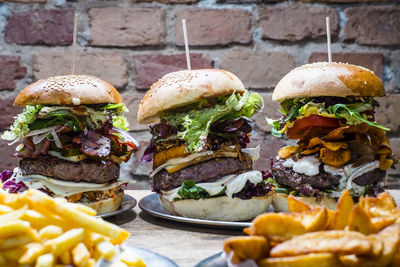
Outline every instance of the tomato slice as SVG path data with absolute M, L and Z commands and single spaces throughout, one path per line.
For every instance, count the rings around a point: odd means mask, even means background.
M 288 127 L 287 134 L 288 138 L 293 139 L 297 139 L 302 136 L 303 132 L 307 129 L 311 127 L 336 128 L 340 126 L 339 124 L 339 120 L 335 118 L 323 117 L 324 116 L 314 115 L 314 114 L 307 117 L 299 119 L 297 119 L 294 123 L 293 127 L 289 128 Z

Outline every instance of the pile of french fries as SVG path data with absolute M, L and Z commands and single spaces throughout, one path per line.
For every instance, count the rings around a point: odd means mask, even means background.
M 362 197 L 356 205 L 348 191 L 344 191 L 338 201 L 336 210 L 332 211 L 320 206 L 311 206 L 292 196 L 288 196 L 289 213 L 268 213 L 260 215 L 253 220 L 252 225 L 243 231 L 250 236 L 230 238 L 224 242 L 224 250 L 226 254 L 231 255 L 231 264 L 238 264 L 249 259 L 254 260 L 261 267 L 290 266 L 304 267 L 309 266 L 327 267 L 340 266 L 400 266 L 400 209 L 396 207 L 393 197 L 387 192 L 381 193 L 377 198 Z
M 26 266 L 49 267 L 59 265 L 73 265 L 79 267 L 94 266 L 99 259 L 112 260 L 118 252 L 116 245 L 120 244 L 130 236 L 129 232 L 115 225 L 95 217 L 96 211 L 86 206 L 68 202 L 64 199 L 51 197 L 39 191 L 30 189 L 20 194 L 11 194 L 4 192 L 0 192 L 0 266 Z M 120 255 L 122 259 L 118 262 L 118 266 L 144 266 L 140 259 L 136 258 L 133 264 L 130 255 Z

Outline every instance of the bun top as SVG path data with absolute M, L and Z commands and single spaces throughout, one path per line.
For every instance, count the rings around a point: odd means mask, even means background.
M 350 64 L 329 62 L 317 62 L 319 63 L 308 64 L 294 69 L 281 79 L 275 88 L 272 96 L 272 100 L 277 101 L 282 101 L 286 99 L 306 97 L 329 96 L 345 97 L 350 96 L 376 96 L 380 97 L 385 95 L 385 91 L 381 80 L 371 71 L 365 68 Z
M 170 73 L 164 76 L 154 84 L 150 88 L 142 100 L 139 107 L 137 117 L 139 123 L 151 123 L 157 121 L 159 113 L 165 110 L 187 105 L 203 99 L 226 95 L 229 95 L 236 91 L 241 93 L 245 91 L 244 86 L 237 76 L 227 71 L 219 69 L 199 69 L 197 70 L 184 70 Z
M 29 104 L 43 104 L 66 105 L 113 103 L 122 103 L 122 97 L 112 85 L 96 77 L 84 75 L 67 75 L 65 76 L 56 76 L 40 80 L 24 88 L 16 98 L 14 102 L 14 106 L 25 106 Z

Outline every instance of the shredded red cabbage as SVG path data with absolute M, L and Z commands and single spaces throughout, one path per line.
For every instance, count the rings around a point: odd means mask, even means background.
M 6 182 L 9 178 L 10 179 L 13 173 L 13 171 L 5 169 L 6 170 L 3 170 L 0 174 L 0 179 L 2 183 Z
M 155 141 L 153 137 L 150 141 L 149 145 L 146 148 L 144 152 L 142 157 L 137 161 L 139 162 L 148 162 L 152 161 L 154 153 L 155 153 Z
M 256 185 L 248 181 L 247 181 L 245 185 L 241 191 L 232 195 L 233 198 L 238 197 L 236 198 L 244 199 L 242 200 L 250 199 L 253 197 L 259 197 L 264 196 L 270 192 L 273 186 L 269 183 L 260 183 Z
M 11 193 L 19 193 L 27 190 L 28 188 L 22 181 L 18 182 L 17 183 L 14 179 L 10 179 L 3 183 L 3 189 L 4 189 Z

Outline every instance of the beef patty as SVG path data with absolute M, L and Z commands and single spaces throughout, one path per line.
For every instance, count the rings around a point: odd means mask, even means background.
M 296 187 L 302 184 L 309 184 L 313 187 L 323 189 L 332 187 L 339 184 L 340 176 L 337 176 L 324 172 L 322 167 L 318 175 L 310 176 L 295 172 L 292 168 L 288 168 L 283 165 L 284 160 L 278 160 L 273 164 L 272 169 L 272 174 L 277 183 L 292 187 Z
M 78 162 L 72 162 L 47 155 L 35 159 L 31 158 L 23 158 L 19 163 L 22 174 L 27 175 L 36 174 L 68 181 L 80 182 L 80 181 L 96 183 L 105 183 L 119 178 L 120 166 L 112 161 L 96 161 L 88 159 Z
M 159 190 L 168 191 L 181 186 L 185 180 L 192 180 L 196 182 L 213 182 L 227 175 L 232 174 L 240 173 L 246 171 L 251 170 L 244 161 L 241 161 L 237 158 L 218 158 L 214 159 L 189 166 L 178 171 L 170 174 L 164 169 L 154 175 L 153 180 L 153 185 L 154 189 Z
M 296 187 L 302 184 L 310 184 L 314 188 L 322 189 L 326 189 L 339 184 L 340 176 L 330 174 L 324 171 L 323 166 L 325 165 L 321 164 L 320 167 L 319 174 L 312 176 L 307 175 L 295 172 L 292 168 L 288 168 L 283 165 L 284 160 L 278 160 L 273 164 L 272 168 L 272 172 L 274 179 L 279 183 L 291 187 Z M 354 183 L 361 186 L 370 185 L 382 181 L 385 176 L 386 172 L 379 169 L 376 169 L 361 175 L 353 180 Z

